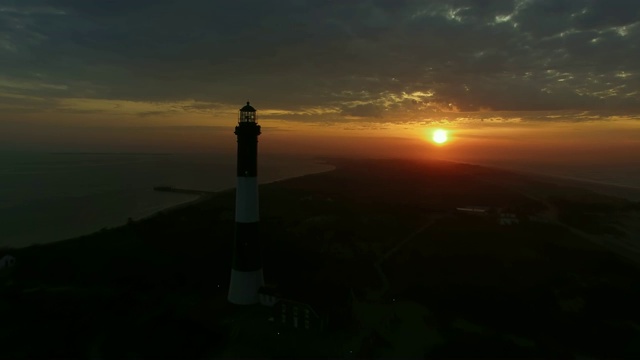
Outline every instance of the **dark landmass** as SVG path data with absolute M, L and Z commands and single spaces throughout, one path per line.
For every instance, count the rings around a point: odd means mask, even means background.
M 171 153 L 146 152 L 51 152 L 48 154 L 61 155 L 174 155 Z
M 638 245 L 639 203 L 505 171 L 464 164 L 394 160 L 330 160 L 337 169 L 260 186 L 261 228 L 264 244 L 266 280 L 296 299 L 321 310 L 323 302 L 340 311 L 341 322 L 327 312 L 328 328 L 322 332 L 282 325 L 272 308 L 261 306 L 238 307 L 226 303 L 234 225 L 234 191 L 224 191 L 146 219 L 75 239 L 18 249 L 2 249 L 0 258 L 8 252 L 17 259 L 16 266 L 0 271 L 0 315 L 5 325 L 0 330 L 2 358 L 91 358 L 338 357 L 393 357 L 438 358 L 443 357 L 640 358 L 640 249 Z M 467 206 L 481 206 L 491 210 L 482 216 L 455 209 Z

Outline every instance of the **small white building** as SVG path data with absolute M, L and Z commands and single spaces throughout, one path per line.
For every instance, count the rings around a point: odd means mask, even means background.
M 0 258 L 0 269 L 9 268 L 14 266 L 16 262 L 16 258 L 10 255 L 5 255 L 4 257 Z
M 259 289 L 259 300 L 261 305 L 272 307 L 281 299 L 281 296 L 275 287 L 266 285 Z
M 517 218 L 516 214 L 512 213 L 501 213 L 499 216 L 498 221 L 500 225 L 514 225 L 519 223 L 519 219 Z

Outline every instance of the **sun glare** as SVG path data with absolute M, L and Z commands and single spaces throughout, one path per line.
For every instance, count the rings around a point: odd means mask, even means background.
M 442 144 L 446 142 L 448 139 L 447 133 L 445 130 L 439 129 L 433 132 L 432 140 L 436 143 L 438 144 Z

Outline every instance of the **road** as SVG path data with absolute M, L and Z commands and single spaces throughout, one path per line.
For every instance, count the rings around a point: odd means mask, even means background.
M 395 246 L 387 251 L 386 253 L 382 255 L 376 263 L 376 266 L 380 265 L 390 257 L 401 248 L 416 237 L 416 236 L 424 231 L 434 223 L 438 219 L 444 215 L 432 215 L 427 221 L 426 223 L 416 230 L 407 236 Z
M 374 265 L 382 284 L 382 288 L 371 295 L 375 299 L 381 299 L 388 290 L 389 288 L 389 282 L 381 267 L 381 265 L 399 250 L 411 241 L 417 236 L 429 228 L 437 220 L 446 215 L 440 214 L 430 216 L 428 220 L 423 225 L 407 236 L 393 247 L 383 254 L 380 257 L 374 264 Z

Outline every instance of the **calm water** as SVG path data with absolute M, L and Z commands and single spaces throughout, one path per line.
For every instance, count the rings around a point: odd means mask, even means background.
M 0 246 L 26 246 L 33 243 L 45 243 L 94 232 L 102 228 L 124 224 L 129 217 L 136 219 L 156 212 L 164 208 L 197 198 L 193 196 L 152 191 L 155 185 L 168 185 L 182 188 L 217 191 L 235 187 L 235 156 L 179 154 L 156 155 L 142 154 L 22 154 L 0 154 Z M 259 179 L 261 183 L 329 170 L 331 166 L 317 163 L 308 158 L 273 156 L 261 156 L 259 164 Z

